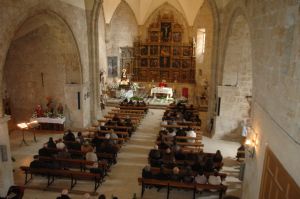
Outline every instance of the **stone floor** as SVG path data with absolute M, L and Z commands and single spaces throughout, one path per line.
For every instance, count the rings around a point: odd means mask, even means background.
M 90 198 L 96 199 L 100 193 L 104 193 L 109 198 L 113 195 L 117 196 L 121 199 L 131 199 L 135 192 L 140 197 L 140 187 L 137 182 L 137 178 L 141 175 L 142 168 L 147 164 L 147 157 L 149 150 L 153 147 L 156 136 L 160 128 L 159 126 L 163 112 L 163 110 L 155 109 L 151 109 L 137 130 L 132 137 L 122 148 L 118 155 L 117 164 L 112 167 L 110 175 L 106 179 L 102 186 L 99 187 L 96 194 Z M 14 173 L 15 183 L 19 185 L 23 185 L 24 179 L 24 174 L 19 170 L 19 166 L 24 165 L 29 165 L 33 155 L 37 153 L 38 149 L 45 143 L 50 136 L 57 138 L 62 137 L 62 133 L 48 132 L 37 132 L 38 143 L 33 142 L 33 137 L 31 133 L 27 133 L 25 138 L 29 145 L 20 145 L 22 137 L 20 132 L 15 131 L 11 133 L 11 142 L 12 154 L 15 159 L 14 166 L 15 171 Z M 241 191 L 241 182 L 237 179 L 238 173 L 238 164 L 234 159 L 235 154 L 239 144 L 234 142 L 216 140 L 205 137 L 203 138 L 204 152 L 214 152 L 219 148 L 222 152 L 225 164 L 222 171 L 228 174 L 225 184 L 229 186 L 226 194 L 240 197 Z M 46 189 L 46 178 L 34 177 L 33 181 L 28 184 L 25 192 L 24 199 L 53 199 L 57 197 L 62 189 L 69 187 L 69 180 L 65 180 L 61 179 L 56 181 L 50 188 Z M 72 199 L 81 199 L 84 193 L 93 191 L 93 183 L 86 181 L 79 181 L 75 188 L 71 191 L 70 195 Z M 166 190 L 163 189 L 158 192 L 153 189 L 145 191 L 144 199 L 166 199 Z M 192 198 L 192 191 L 180 191 L 172 190 L 169 198 L 176 199 L 188 199 Z M 217 193 L 206 193 L 197 196 L 197 198 L 210 199 L 218 198 Z

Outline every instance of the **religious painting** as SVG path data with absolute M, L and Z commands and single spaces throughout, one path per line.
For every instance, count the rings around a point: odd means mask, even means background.
M 176 42 L 181 42 L 182 38 L 182 36 L 181 32 L 174 32 L 173 35 L 173 41 Z
M 175 68 L 180 68 L 181 66 L 181 60 L 179 59 L 173 59 L 172 63 L 172 67 Z
M 161 41 L 164 42 L 169 42 L 170 40 L 171 30 L 172 32 L 171 27 L 171 23 L 169 22 L 162 22 L 161 25 Z
M 174 46 L 173 49 L 173 56 L 180 56 L 181 54 L 181 47 L 177 46 Z
M 150 67 L 158 67 L 159 65 L 159 60 L 154 58 L 153 58 L 151 59 L 150 60 Z
M 158 42 L 159 40 L 159 32 L 155 31 L 151 31 L 150 34 L 150 41 L 153 42 Z
M 190 47 L 188 46 L 184 46 L 183 49 L 183 56 L 191 56 L 191 52 L 192 52 Z
M 145 46 L 141 46 L 141 55 L 144 56 L 142 55 L 147 56 L 148 54 L 148 46 L 144 45 Z
M 141 67 L 148 67 L 148 59 L 146 58 L 142 58 L 141 61 Z
M 175 83 L 179 81 L 177 80 L 180 80 L 180 72 L 178 71 L 173 71 L 171 74 L 171 81 Z
M 170 56 L 170 46 L 161 46 L 160 55 L 166 57 L 166 56 Z
M 157 56 L 158 54 L 158 46 L 150 46 L 150 56 Z
M 190 68 L 191 66 L 191 60 L 189 59 L 183 59 L 182 62 L 182 68 Z
M 116 56 L 109 56 L 108 58 L 107 56 L 108 66 L 108 77 L 117 77 L 118 75 L 118 64 L 117 66 L 118 61 L 118 57 Z
M 160 59 L 160 67 L 170 67 L 170 57 L 165 57 L 161 56 Z
M 188 71 L 182 71 L 181 74 L 181 79 L 185 81 L 187 81 L 189 77 L 189 75 Z

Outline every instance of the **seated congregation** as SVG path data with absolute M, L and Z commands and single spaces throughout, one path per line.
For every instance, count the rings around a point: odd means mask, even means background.
M 138 124 L 134 125 L 131 119 L 132 115 L 124 115 L 126 118 L 121 118 L 121 109 L 115 113 L 112 118 L 105 120 L 104 124 L 100 123 L 92 127 L 84 130 L 83 132 L 79 131 L 75 137 L 75 133 L 69 130 L 64 134 L 62 138 L 55 140 L 51 137 L 49 139 L 38 152 L 38 155 L 34 155 L 34 159 L 29 166 L 21 166 L 21 170 L 23 170 L 25 174 L 25 184 L 29 183 L 32 179 L 32 175 L 40 175 L 47 178 L 47 187 L 54 183 L 54 181 L 63 178 L 68 178 L 71 180 L 70 185 L 70 191 L 76 186 L 78 180 L 85 180 L 94 181 L 94 193 L 105 180 L 105 178 L 111 170 L 111 166 L 117 163 L 117 155 L 123 143 L 127 141 L 135 130 Z M 65 193 L 59 198 L 66 198 Z M 142 120 L 143 115 L 140 115 Z
M 206 190 L 218 190 L 220 199 L 226 191 L 227 187 L 221 183 L 226 179 L 226 174 L 219 172 L 223 165 L 223 158 L 219 149 L 214 153 L 203 153 L 202 134 L 200 130 L 201 120 L 192 112 L 194 108 L 191 105 L 188 109 L 184 104 L 179 103 L 179 104 L 169 107 L 164 114 L 160 132 L 157 137 L 156 144 L 154 148 L 150 150 L 148 160 L 149 165 L 145 166 L 142 172 L 142 177 L 138 179 L 140 184 L 142 185 L 142 198 L 146 188 L 151 188 L 155 187 L 158 191 L 162 188 L 167 188 L 167 198 L 169 198 L 171 188 L 186 189 L 190 189 L 194 191 L 193 198 L 195 198 L 196 193 Z M 194 124 L 184 122 L 191 122 L 191 118 L 195 118 Z

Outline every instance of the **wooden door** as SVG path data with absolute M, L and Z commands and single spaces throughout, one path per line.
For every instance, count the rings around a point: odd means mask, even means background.
M 260 199 L 299 199 L 300 197 L 300 189 L 292 178 L 287 172 L 273 153 L 269 148 L 267 148 L 265 157 L 264 166 L 260 191 Z M 296 155 L 297 157 L 297 154 L 293 154 Z

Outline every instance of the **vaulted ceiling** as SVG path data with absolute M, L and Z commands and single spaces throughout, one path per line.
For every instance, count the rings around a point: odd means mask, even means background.
M 103 3 L 105 19 L 106 23 L 110 23 L 112 17 L 119 4 L 123 1 L 127 2 L 130 7 L 135 15 L 137 22 L 139 25 L 143 25 L 144 23 L 151 14 L 158 8 L 165 3 L 168 3 L 174 7 L 185 16 L 187 21 L 190 26 L 193 25 L 196 16 L 200 8 L 204 1 L 205 0 L 104 0 L 104 3 Z

